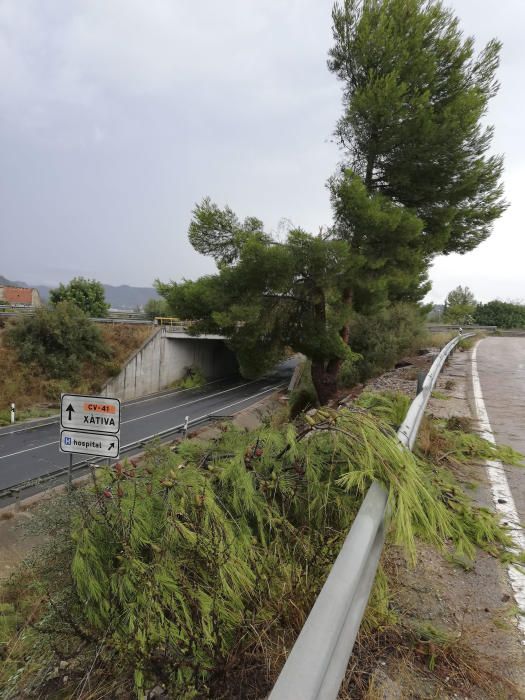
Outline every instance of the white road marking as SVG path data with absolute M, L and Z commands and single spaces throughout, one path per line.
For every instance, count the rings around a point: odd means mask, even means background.
M 175 390 L 171 392 L 167 391 L 163 393 L 156 394 L 150 397 L 128 401 L 122 404 L 122 410 L 129 406 L 134 406 L 139 404 L 148 402 L 195 390 L 206 387 L 219 382 L 224 381 L 224 377 L 204 384 L 199 387 Z M 35 430 L 43 427 L 47 427 L 59 423 L 60 418 L 57 413 L 57 417 L 46 423 L 40 423 L 32 425 L 27 425 L 14 430 L 6 431 L 0 430 L 0 438 L 6 436 L 24 432 L 30 430 Z
M 6 455 L 0 456 L 0 460 L 35 450 L 39 449 L 59 443 L 59 441 L 54 441 L 49 443 L 48 443 L 29 448 L 12 453 Z
M 492 494 L 496 509 L 503 515 L 503 519 L 511 528 L 509 535 L 514 543 L 513 551 L 518 554 L 525 551 L 525 536 L 520 524 L 516 507 L 502 463 L 498 460 L 486 461 L 487 470 L 491 484 Z M 492 430 L 483 397 L 477 366 L 477 354 L 478 344 L 473 348 L 472 359 L 472 376 L 475 407 L 480 427 L 481 436 L 492 443 L 497 444 Z M 508 569 L 509 577 L 519 611 L 525 611 L 525 573 L 510 563 Z M 525 615 L 520 613 L 517 616 L 519 630 L 522 636 L 521 642 L 525 646 Z
M 207 382 L 199 387 L 195 387 L 175 390 L 171 392 L 160 392 L 153 396 L 146 398 L 141 398 L 128 401 L 123 404 L 123 408 L 126 408 L 128 406 L 134 406 L 143 403 L 149 402 L 157 399 L 161 399 L 173 395 L 204 388 L 211 385 L 225 380 L 225 378 L 219 378 L 221 379 L 214 380 L 210 382 Z
M 285 385 L 283 384 L 276 385 L 270 386 L 259 392 L 258 393 L 244 399 L 239 400 L 235 402 L 222 407 L 211 413 L 206 415 L 213 415 L 218 412 L 239 404 L 248 400 L 249 399 L 254 398 L 270 391 L 274 391 L 281 387 Z
M 240 385 L 238 385 L 211 395 L 206 395 L 202 396 L 197 399 L 181 404 L 163 409 L 131 419 L 121 422 L 126 424 L 166 412 L 171 411 L 197 403 L 207 399 L 210 399 L 223 394 L 248 386 L 254 382 L 250 381 Z
M 129 423 L 156 415 L 162 413 L 191 405 L 207 399 L 211 399 L 239 388 L 250 385 L 254 382 L 251 381 L 244 384 L 236 386 L 226 390 L 221 391 L 211 395 L 207 395 L 193 401 L 189 402 L 141 416 L 127 421 L 123 421 L 123 423 Z M 210 413 L 193 420 L 197 420 L 225 409 L 256 397 L 277 387 L 271 387 L 250 396 L 244 398 L 231 404 L 221 407 Z M 12 453 L 6 455 L 0 456 L 0 460 L 15 456 L 56 444 L 60 444 L 58 440 L 52 442 L 25 449 Z
M 270 391 L 274 391 L 286 384 L 277 384 L 269 387 L 255 394 L 232 403 L 221 407 L 210 413 L 207 413 L 195 418 L 191 419 L 190 424 L 196 422 L 209 417 L 223 410 L 247 401 Z M 156 433 L 149 436 L 141 439 L 142 442 L 146 442 L 159 436 Z M 173 430 L 183 427 L 183 422 L 177 426 L 174 426 Z
M 25 432 L 29 430 L 35 430 L 43 427 L 47 427 L 51 425 L 58 424 L 59 422 L 59 416 L 57 413 L 57 417 L 51 421 L 47 423 L 40 423 L 36 425 L 32 425 L 23 427 L 16 430 L 8 431 L 0 431 L 0 438 L 6 436 L 15 434 Z

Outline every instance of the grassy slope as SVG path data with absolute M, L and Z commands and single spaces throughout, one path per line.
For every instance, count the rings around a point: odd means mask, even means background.
M 78 382 L 73 384 L 65 380 L 54 380 L 46 378 L 39 369 L 33 366 L 24 365 L 18 361 L 15 350 L 4 345 L 3 340 L 4 331 L 0 329 L 0 425 L 9 420 L 9 403 L 15 401 L 19 419 L 55 413 L 61 392 L 68 391 L 79 393 L 94 393 L 99 391 L 114 369 L 113 374 L 123 365 L 130 354 L 137 350 L 151 333 L 151 327 L 146 325 L 99 324 L 105 341 L 113 351 L 112 367 L 101 367 L 87 362 L 83 367 Z

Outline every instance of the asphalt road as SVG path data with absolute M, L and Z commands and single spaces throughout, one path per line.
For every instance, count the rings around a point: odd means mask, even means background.
M 477 353 L 477 366 L 483 399 L 493 433 L 498 444 L 507 444 L 525 455 L 525 337 L 487 337 L 479 343 Z M 515 468 L 507 468 L 506 475 L 514 500 L 520 521 L 525 523 L 525 469 Z
M 231 415 L 257 402 L 288 381 L 291 374 L 293 363 L 288 361 L 274 374 L 260 380 L 226 379 L 212 382 L 199 389 L 175 391 L 132 401 L 123 405 L 121 419 L 121 447 L 152 436 L 163 430 L 183 424 L 187 415 L 191 421 L 211 415 Z M 0 430 L 0 489 L 9 488 L 25 481 L 37 478 L 69 464 L 69 455 L 59 452 L 59 426 L 58 419 L 39 424 L 9 426 Z M 83 461 L 87 456 L 74 455 L 74 464 Z

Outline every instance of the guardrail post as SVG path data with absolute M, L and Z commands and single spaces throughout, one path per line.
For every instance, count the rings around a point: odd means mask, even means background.
M 423 370 L 419 370 L 417 374 L 417 379 L 416 396 L 420 394 L 423 389 L 423 385 L 427 374 L 427 372 Z
M 73 453 L 70 453 L 69 458 L 68 479 L 68 490 L 71 491 L 72 489 L 72 477 L 73 457 Z

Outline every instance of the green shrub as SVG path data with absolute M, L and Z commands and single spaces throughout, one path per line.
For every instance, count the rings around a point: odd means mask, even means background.
M 205 385 L 207 380 L 200 368 L 196 367 L 191 367 L 186 370 L 184 377 L 173 382 L 169 387 L 173 388 L 185 389 L 198 388 Z
M 511 540 L 491 513 L 474 506 L 451 479 L 401 448 L 390 427 L 362 411 L 321 409 L 308 417 L 309 439 L 290 425 L 279 431 L 267 427 L 253 433 L 227 428 L 215 442 L 189 441 L 178 445 L 178 455 L 165 448 L 153 448 L 143 466 L 100 473 L 101 484 L 73 525 L 75 549 L 72 571 L 82 629 L 96 639 L 106 639 L 133 675 L 139 693 L 160 680 L 176 698 L 196 697 L 208 682 L 211 674 L 242 640 L 242 648 L 258 638 L 257 629 L 269 623 L 286 626 L 291 606 L 306 611 L 322 583 L 370 484 L 377 479 L 389 492 L 390 515 L 389 540 L 405 547 L 411 558 L 415 558 L 416 537 L 443 548 L 452 545 L 460 556 L 473 557 L 476 545 L 501 556 Z
M 106 316 L 110 306 L 105 300 L 105 291 L 103 286 L 99 281 L 86 279 L 82 277 L 75 277 L 66 285 L 60 284 L 58 288 L 50 290 L 50 303 L 55 306 L 62 302 L 68 302 L 75 305 L 89 316 L 96 318 L 102 318 Z
M 293 419 L 301 413 L 317 406 L 318 402 L 317 395 L 315 390 L 305 387 L 292 391 L 289 398 L 290 418 Z
M 65 379 L 74 380 L 78 377 L 83 361 L 106 361 L 110 356 L 110 352 L 104 343 L 99 329 L 78 306 L 69 302 L 59 302 L 55 308 L 42 308 L 37 310 L 33 316 L 26 316 L 19 319 L 7 330 L 6 341 L 17 350 L 20 361 L 27 363 L 36 363 L 46 376 L 53 379 Z
M 158 298 L 152 298 L 147 301 L 144 307 L 144 312 L 150 320 L 152 320 L 157 317 L 168 317 L 172 315 L 167 302 L 165 299 Z
M 359 353 L 363 357 L 357 363 L 356 371 L 358 371 L 360 379 L 364 380 L 393 367 L 403 354 L 419 349 L 425 337 L 424 320 L 424 311 L 414 304 L 398 303 L 371 316 L 356 315 L 351 323 L 349 344 L 353 352 Z
M 67 393 L 71 391 L 71 382 L 65 379 L 47 379 L 43 385 L 43 393 L 46 399 L 58 404 L 60 401 L 60 395 L 63 393 Z
M 344 360 L 338 376 L 338 385 L 341 387 L 351 387 L 360 382 L 360 364 L 362 360 L 361 356 L 357 357 L 353 354 L 353 356 Z
M 525 328 L 525 305 L 517 303 L 505 302 L 497 300 L 493 300 L 484 304 L 478 304 L 474 313 L 474 322 L 480 325 L 495 325 L 502 328 Z

